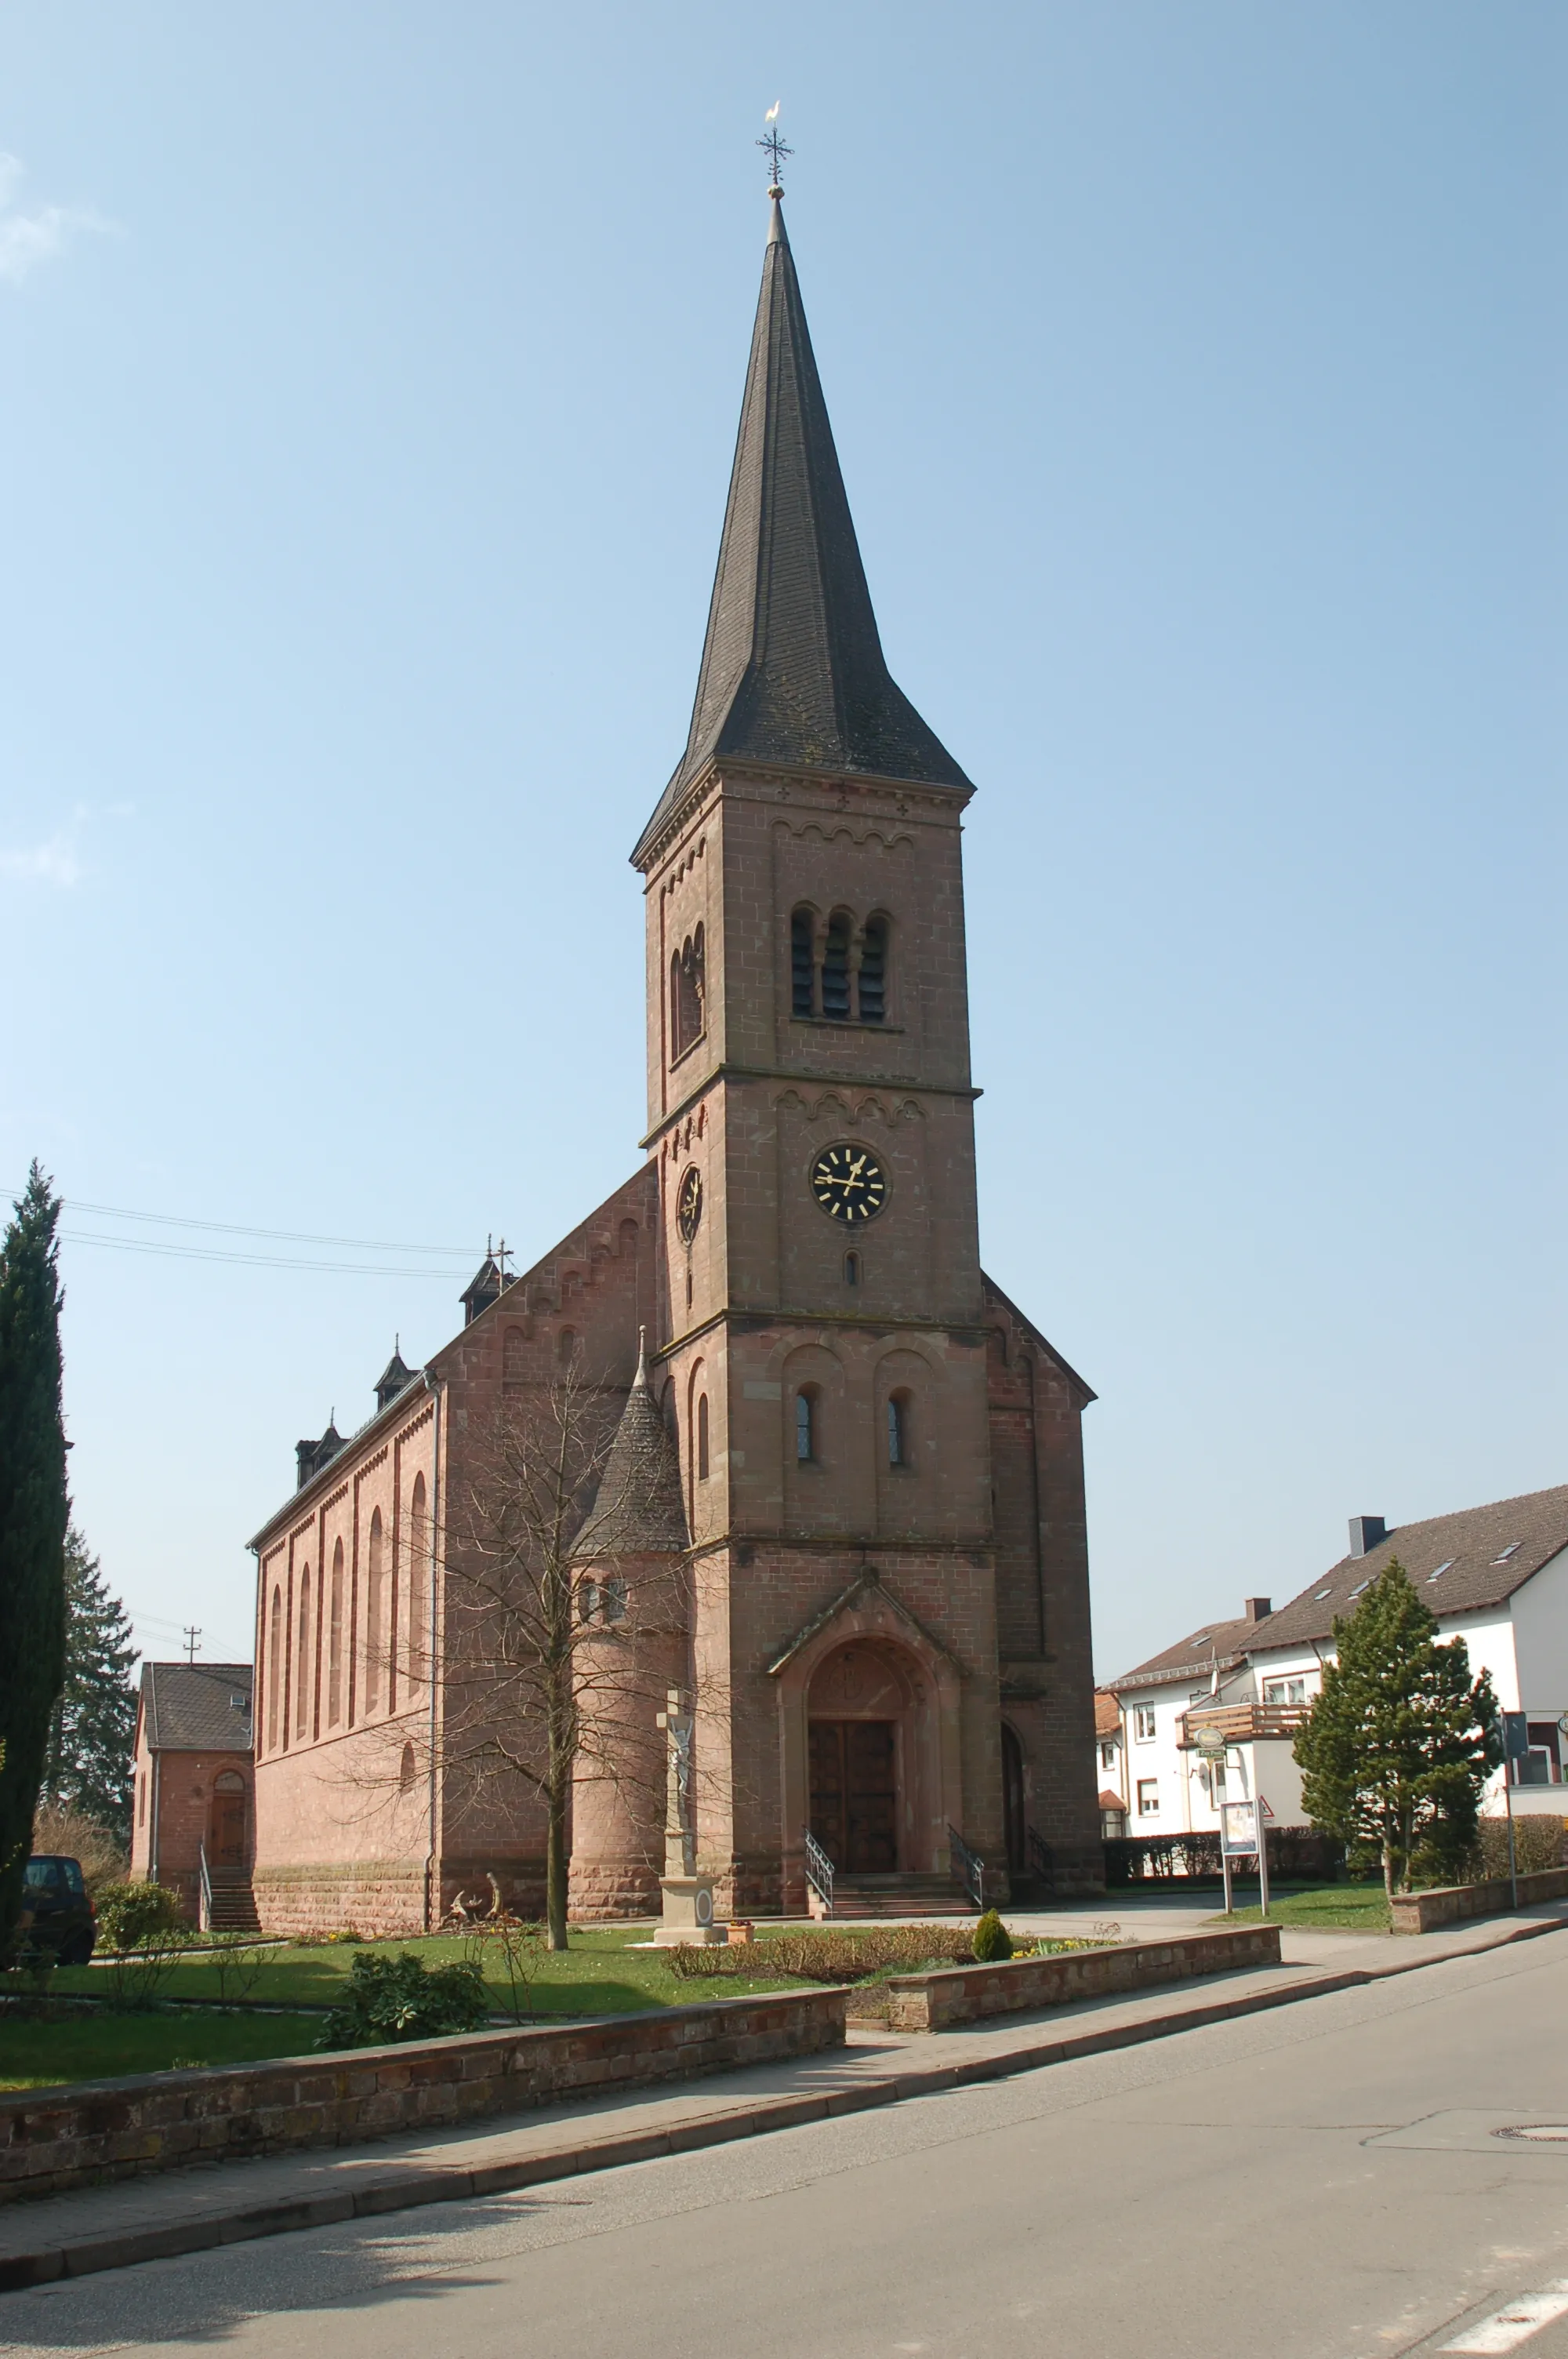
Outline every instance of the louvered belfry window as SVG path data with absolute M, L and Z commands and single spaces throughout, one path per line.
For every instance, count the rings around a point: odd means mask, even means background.
M 849 956 L 851 923 L 847 912 L 836 912 L 829 920 L 822 970 L 822 1015 L 829 1020 L 847 1021 L 851 1016 Z
M 886 918 L 874 915 L 866 921 L 859 975 L 859 1015 L 861 1022 L 881 1024 L 885 1018 L 888 929 Z
M 793 912 L 791 922 L 792 981 L 792 1013 L 798 1017 L 810 1017 L 814 1012 L 814 943 L 815 923 L 813 911 L 803 908 Z

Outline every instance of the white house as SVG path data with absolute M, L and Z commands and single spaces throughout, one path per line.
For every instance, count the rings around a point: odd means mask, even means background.
M 1557 1724 L 1568 1712 L 1568 1491 L 1566 1485 L 1401 1527 L 1368 1516 L 1351 1519 L 1349 1554 L 1276 1613 L 1268 1599 L 1248 1599 L 1241 1618 L 1210 1624 L 1112 1683 L 1121 1712 L 1129 1832 L 1151 1834 L 1217 1830 L 1219 1800 L 1262 1798 L 1274 1824 L 1303 1826 L 1300 1774 L 1291 1755 L 1294 1730 L 1320 1688 L 1323 1663 L 1334 1658 L 1333 1628 L 1390 1561 L 1399 1561 L 1438 1616 L 1442 1637 L 1465 1637 L 1473 1671 L 1488 1670 L 1502 1710 L 1526 1716 L 1529 1751 L 1493 1775 L 1482 1807 L 1490 1815 L 1503 1810 L 1506 1776 L 1515 1810 L 1568 1814 L 1568 1745 Z M 1194 1739 L 1199 1722 L 1215 1723 L 1230 1741 L 1223 1768 L 1198 1760 Z

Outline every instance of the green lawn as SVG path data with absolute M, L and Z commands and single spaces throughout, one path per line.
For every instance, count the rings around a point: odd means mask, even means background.
M 91 2017 L 50 2021 L 0 2015 L 0 2089 L 26 2089 L 193 2066 L 212 2066 L 308 2051 L 320 2028 L 319 2017 L 284 2014 L 234 2014 L 206 2009 L 131 2015 L 94 2014 Z
M 1272 1897 L 1269 1921 L 1311 1930 L 1387 1933 L 1390 1930 L 1390 1913 L 1381 1882 L 1358 1885 L 1343 1884 L 1293 1890 Z M 1228 1920 L 1222 1914 L 1207 1921 L 1217 1924 L 1259 1922 L 1261 1910 L 1256 1906 L 1238 1908 Z
M 632 1946 L 651 1940 L 651 1926 L 573 1927 L 567 1953 L 543 1955 L 532 1990 L 532 2008 L 536 2017 L 600 2015 L 706 2000 L 715 1995 L 708 1984 L 677 1980 L 660 1951 Z M 243 1997 L 253 2005 L 330 2005 L 336 2001 L 354 1954 L 361 1948 L 415 1951 L 432 1966 L 451 1962 L 466 1954 L 461 1937 L 411 1938 L 376 1944 L 336 1943 L 268 1950 Z M 211 1960 L 197 1957 L 178 1962 L 157 1990 L 159 2001 L 222 1996 L 218 1969 Z M 105 1994 L 110 1981 L 107 1967 L 59 1970 L 50 1986 L 59 1993 Z M 725 1977 L 721 1995 L 736 1995 L 788 1986 L 797 1977 Z M 490 1976 L 498 2013 L 509 2010 L 509 1994 L 492 1960 Z M 238 1995 L 232 1982 L 227 1995 Z

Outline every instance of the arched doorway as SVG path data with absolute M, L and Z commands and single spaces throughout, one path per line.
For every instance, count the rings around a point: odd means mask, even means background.
M 808 1698 L 810 1830 L 837 1869 L 849 1875 L 888 1875 L 907 1867 L 906 1797 L 914 1767 L 915 1735 L 914 1722 L 923 1691 L 894 1651 L 875 1641 L 856 1640 L 833 1649 L 812 1676 Z
M 1004 1833 L 1005 1848 L 1010 1877 L 1016 1878 L 1026 1873 L 1026 1810 L 1023 1752 L 1019 1739 L 1012 1728 L 1004 1721 L 1000 1730 Z
M 214 1780 L 210 1808 L 207 1848 L 209 1867 L 218 1869 L 243 1869 L 247 1864 L 249 1849 L 248 1797 L 244 1778 L 235 1771 L 223 1771 Z

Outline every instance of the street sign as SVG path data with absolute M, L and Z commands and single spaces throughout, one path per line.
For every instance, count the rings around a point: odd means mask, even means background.
M 1506 1757 L 1516 1760 L 1527 1758 L 1530 1749 L 1527 1714 L 1521 1712 L 1503 1712 L 1502 1716 Z

